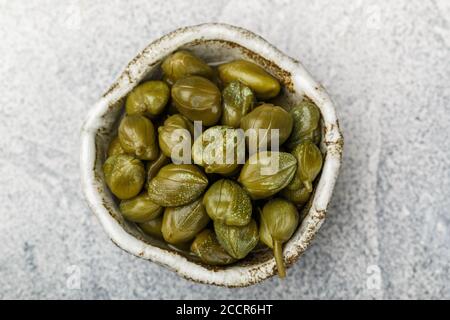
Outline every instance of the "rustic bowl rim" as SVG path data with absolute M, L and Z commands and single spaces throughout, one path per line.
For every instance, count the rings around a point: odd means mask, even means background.
M 323 87 L 313 79 L 300 62 L 286 55 L 259 36 L 243 28 L 221 23 L 208 23 L 180 28 L 151 43 L 131 61 L 123 72 L 90 111 L 82 127 L 81 135 L 80 163 L 82 188 L 88 203 L 112 241 L 121 248 L 133 255 L 159 263 L 173 270 L 183 277 L 197 282 L 232 287 L 240 287 L 255 284 L 275 274 L 276 268 L 274 259 L 248 266 L 237 266 L 212 270 L 195 263 L 176 253 L 150 245 L 131 235 L 115 220 L 102 200 L 102 196 L 94 171 L 97 148 L 95 141 L 96 135 L 104 122 L 103 115 L 109 111 L 107 107 L 126 95 L 136 84 L 140 82 L 151 66 L 168 54 L 187 43 L 199 40 L 221 40 L 236 43 L 272 62 L 288 73 L 296 90 L 305 94 L 320 108 L 323 120 L 324 134 L 322 146 L 326 149 L 326 155 L 321 176 L 308 212 L 294 236 L 285 246 L 284 253 L 287 264 L 292 264 L 305 251 L 320 228 L 326 216 L 327 209 L 342 161 L 343 139 L 333 103 Z

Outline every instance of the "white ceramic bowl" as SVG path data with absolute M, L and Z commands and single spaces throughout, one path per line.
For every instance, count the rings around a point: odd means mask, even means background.
M 275 261 L 269 252 L 255 253 L 236 265 L 217 268 L 209 268 L 183 255 L 171 248 L 142 234 L 136 226 L 123 219 L 111 194 L 104 183 L 102 165 L 105 159 L 105 151 L 117 128 L 117 122 L 123 112 L 124 97 L 139 83 L 158 74 L 160 62 L 170 53 L 180 48 L 187 48 L 210 63 L 240 58 L 253 61 L 262 66 L 280 80 L 285 87 L 284 93 L 290 103 L 297 101 L 306 96 L 317 104 L 322 114 L 322 136 L 321 148 L 325 156 L 324 166 L 312 198 L 302 215 L 303 219 L 300 226 L 291 239 L 284 247 L 284 254 L 287 265 L 292 264 L 306 250 L 325 219 L 327 209 L 338 174 L 342 158 L 343 140 L 333 104 L 323 87 L 313 79 L 300 63 L 284 54 L 262 38 L 246 30 L 225 24 L 204 24 L 195 26 L 182 28 L 168 34 L 150 44 L 129 63 L 124 71 L 91 110 L 82 128 L 81 139 L 81 170 L 82 186 L 89 205 L 100 221 L 112 241 L 119 247 L 136 256 L 153 261 L 173 270 L 183 277 L 199 282 L 232 287 L 245 286 L 257 283 L 275 274 L 276 270 Z

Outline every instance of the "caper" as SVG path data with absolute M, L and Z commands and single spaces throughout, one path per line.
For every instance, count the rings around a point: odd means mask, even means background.
M 178 80 L 188 76 L 195 75 L 202 76 L 207 78 L 211 78 L 214 74 L 212 68 L 200 59 L 188 51 L 184 50 L 181 50 L 172 54 L 165 59 L 161 66 L 164 74 L 164 77 L 169 83 L 174 84 Z
M 320 112 L 316 105 L 312 102 L 308 100 L 304 100 L 290 110 L 290 112 L 294 122 L 292 133 L 287 142 L 288 148 L 292 149 L 303 141 L 309 139 L 317 144 L 317 140 L 320 140 L 320 128 L 319 124 L 320 116 Z
M 315 144 L 308 140 L 306 140 L 295 147 L 292 153 L 296 158 L 298 165 L 297 174 L 300 179 L 303 183 L 308 192 L 312 192 L 312 183 L 317 176 L 320 171 L 322 167 L 322 155 L 319 149 Z
M 155 130 L 151 121 L 145 117 L 140 115 L 127 115 L 122 120 L 119 126 L 119 138 L 121 146 L 126 152 L 134 155 L 138 158 L 144 160 L 153 160 L 157 158 L 159 152 L 155 134 Z
M 297 162 L 294 156 L 288 153 L 271 151 L 265 151 L 254 154 L 250 157 L 242 168 L 238 181 L 241 183 L 252 199 L 261 199 L 269 197 L 275 194 L 287 186 L 294 177 L 297 165 Z
M 113 194 L 120 199 L 129 199 L 135 197 L 141 190 L 145 180 L 145 172 L 144 167 L 141 161 L 129 155 L 121 154 L 123 155 L 113 155 L 106 160 L 103 166 L 103 170 L 106 183 Z
M 161 232 L 163 216 L 161 214 L 160 216 L 156 218 L 143 223 L 138 224 L 138 225 L 142 231 L 147 234 L 154 237 L 162 240 L 163 239 L 162 230 Z
M 116 136 L 110 143 L 107 152 L 108 157 L 115 155 L 124 154 L 125 154 L 125 152 L 121 146 L 120 143 L 118 136 Z
M 308 202 L 309 199 L 311 195 L 311 192 L 306 189 L 306 188 L 300 180 L 297 180 L 301 183 L 297 188 L 293 188 L 289 189 L 289 185 L 284 189 L 281 191 L 281 195 L 288 200 L 292 202 L 297 205 L 302 205 Z
M 121 212 L 126 219 L 130 221 L 141 223 L 155 218 L 159 216 L 163 212 L 163 208 L 155 203 L 151 200 L 146 192 L 145 192 L 131 199 L 126 200 L 122 200 L 119 207 Z
M 227 84 L 233 81 L 239 81 L 252 89 L 258 99 L 265 100 L 277 96 L 280 91 L 280 82 L 271 75 L 254 63 L 243 60 L 237 60 L 223 64 L 218 67 L 219 75 L 220 79 L 226 84 Z
M 268 202 L 264 207 L 261 213 L 260 222 L 260 240 L 274 250 L 274 255 L 277 263 L 278 273 L 281 278 L 285 278 L 285 269 L 282 248 L 283 243 L 287 242 L 291 238 L 297 227 L 299 222 L 299 216 L 297 210 L 293 204 L 283 199 L 277 198 Z
M 169 243 L 174 244 L 183 243 L 193 239 L 197 233 L 198 233 L 207 225 L 210 220 L 206 212 L 201 199 L 199 199 L 191 203 L 183 206 L 166 208 L 164 214 L 162 225 L 162 233 L 165 240 Z
M 221 114 L 221 94 L 216 85 L 209 80 L 205 78 L 197 76 L 191 76 L 178 80 L 173 86 L 171 92 L 174 103 L 178 111 L 193 121 L 202 121 L 203 125 L 207 126 L 211 126 L 215 124 L 219 121 Z
M 250 88 L 244 85 L 238 81 L 232 81 L 225 87 L 222 93 L 223 109 L 221 123 L 224 125 L 230 126 L 236 128 L 240 126 L 241 118 L 251 111 L 253 107 L 255 100 L 253 93 Z
M 187 163 L 183 160 L 191 160 L 191 148 L 194 132 L 194 127 L 191 121 L 181 114 L 177 114 L 169 117 L 164 121 L 164 125 L 158 128 L 158 139 L 160 148 L 163 154 L 174 161 Z
M 126 100 L 126 110 L 127 114 L 131 115 L 135 114 L 148 116 L 150 117 L 154 117 L 162 113 L 170 97 L 170 90 L 167 84 L 162 81 L 148 81 L 139 85 L 130 92 Z
M 214 232 L 208 229 L 205 229 L 197 235 L 191 245 L 191 251 L 195 254 L 205 263 L 212 265 L 226 265 L 237 261 L 225 251 L 220 245 Z
M 289 137 L 292 131 L 293 125 L 293 120 L 291 115 L 286 110 L 281 107 L 270 104 L 262 104 L 254 109 L 254 110 L 242 118 L 240 124 L 241 128 L 246 131 L 247 136 L 250 137 L 250 147 L 255 146 L 273 146 L 272 135 L 276 132 L 272 130 L 278 130 L 278 146 L 281 146 Z M 251 135 L 253 133 L 255 134 L 253 142 L 257 145 L 252 144 Z M 250 129 L 255 130 L 252 132 L 248 131 Z M 262 132 L 259 130 L 267 130 Z
M 248 225 L 242 226 L 230 226 L 221 223 L 217 221 L 214 222 L 214 228 L 218 241 L 222 247 L 226 250 L 228 254 L 237 259 L 241 259 L 248 255 L 249 252 L 255 248 L 258 243 L 259 239 L 258 228 L 255 220 L 252 219 Z
M 154 202 L 162 206 L 166 207 L 181 206 L 190 203 L 199 197 L 206 188 L 208 184 L 208 180 L 206 176 L 197 166 L 190 164 L 182 164 L 178 165 L 172 164 L 168 164 L 160 169 L 156 176 L 148 183 L 148 191 L 150 199 Z
M 245 159 L 245 144 L 244 134 L 240 131 L 228 126 L 215 126 L 208 129 L 199 137 L 195 141 L 192 148 L 192 157 L 195 163 L 205 168 L 205 173 L 217 173 L 225 175 L 233 173 L 239 167 L 239 163 L 243 163 Z
M 203 203 L 205 206 L 207 212 L 211 219 L 229 225 L 242 226 L 246 225 L 250 222 L 252 211 L 252 205 L 250 197 L 247 194 L 239 185 L 239 184 L 231 180 L 223 179 L 216 182 L 208 189 L 203 198 Z

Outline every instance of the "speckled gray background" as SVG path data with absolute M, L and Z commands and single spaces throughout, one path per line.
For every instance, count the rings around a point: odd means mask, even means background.
M 332 298 L 450 298 L 450 128 L 450 1 L 241 1 L 165 1 L 0 1 L 0 298 L 151 298 L 266 298 L 283 299 Z M 286 282 L 274 278 L 249 288 L 227 289 L 191 283 L 156 265 L 129 255 L 112 244 L 85 203 L 79 181 L 79 131 L 86 113 L 131 58 L 149 42 L 178 27 L 212 21 L 225 22 L 248 28 L 261 35 L 288 54 L 300 60 L 327 89 L 336 102 L 346 141 L 344 163 L 326 222 L 313 245 L 289 273 Z

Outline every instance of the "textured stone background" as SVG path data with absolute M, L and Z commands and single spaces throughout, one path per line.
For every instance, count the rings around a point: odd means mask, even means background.
M 332 298 L 450 298 L 450 208 L 450 1 L 241 1 L 160 1 L 0 1 L 0 294 L 0 298 L 268 298 L 281 299 Z M 113 245 L 85 203 L 79 183 L 79 131 L 86 113 L 131 58 L 149 42 L 178 27 L 212 21 L 225 22 L 248 28 L 261 35 L 283 51 L 300 60 L 327 89 L 337 104 L 346 141 L 344 163 L 326 222 L 311 248 L 289 272 L 289 280 L 282 282 L 275 278 L 250 288 L 227 289 L 191 283 L 154 264 L 131 256 Z M 80 289 L 76 289 L 77 275 L 80 280 Z

